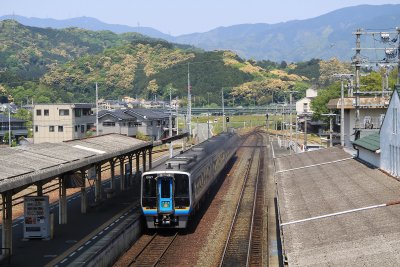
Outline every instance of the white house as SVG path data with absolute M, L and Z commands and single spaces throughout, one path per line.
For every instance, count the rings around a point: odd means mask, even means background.
M 381 169 L 387 172 L 396 177 L 400 177 L 400 113 L 399 115 L 400 108 L 400 104 L 399 89 L 394 90 L 392 94 L 388 108 L 380 130 L 380 137 L 381 159 L 380 165 Z
M 316 92 L 318 91 L 312 88 L 310 88 L 306 90 L 306 97 L 303 98 L 297 101 L 296 102 L 296 112 L 299 116 L 299 114 L 308 113 L 312 113 L 311 107 L 310 106 L 312 99 L 316 97 L 318 93 Z

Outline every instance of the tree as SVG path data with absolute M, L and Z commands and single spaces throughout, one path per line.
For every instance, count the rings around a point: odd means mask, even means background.
M 313 116 L 314 119 L 322 119 L 323 116 L 320 114 L 324 114 L 329 113 L 329 111 L 327 107 L 328 102 L 332 99 L 341 97 L 340 96 L 341 89 L 339 81 L 324 89 L 318 91 L 318 96 L 314 98 L 311 102 L 311 107 L 314 113 Z
M 8 144 L 9 142 L 9 137 L 10 135 L 8 131 L 4 134 L 3 140 L 3 144 L 4 143 Z M 16 146 L 16 142 L 15 137 L 12 131 L 11 132 L 11 146 L 14 146 L 12 147 Z
M 334 80 L 333 74 L 340 73 L 352 73 L 351 70 L 351 65 L 348 63 L 344 63 L 340 62 L 337 58 L 332 58 L 329 60 L 325 61 L 323 60 L 319 62 L 320 75 L 319 80 L 319 84 L 322 85 L 327 85 Z
M 28 130 L 28 137 L 33 137 L 32 128 L 33 123 L 32 120 L 32 114 L 29 110 L 23 109 L 18 109 L 16 115 L 15 113 L 14 117 L 19 119 L 27 121 L 24 123 Z
M 138 131 L 135 138 L 143 141 L 150 141 L 151 139 L 150 137 L 143 134 L 142 132 Z

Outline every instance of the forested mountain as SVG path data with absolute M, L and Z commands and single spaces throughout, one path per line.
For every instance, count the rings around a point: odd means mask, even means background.
M 92 30 L 110 30 L 118 33 L 132 31 L 147 35 L 151 37 L 162 38 L 171 42 L 189 44 L 209 51 L 218 50 L 230 50 L 247 59 L 281 61 L 295 62 L 311 60 L 313 58 L 327 59 L 335 57 L 348 62 L 354 54 L 355 38 L 352 34 L 357 28 L 374 29 L 381 31 L 390 28 L 394 28 L 400 25 L 400 4 L 395 5 L 362 5 L 340 9 L 314 18 L 302 20 L 295 20 L 282 23 L 270 24 L 263 23 L 253 24 L 243 24 L 217 28 L 203 33 L 194 33 L 174 37 L 148 27 L 135 27 L 107 24 L 91 18 L 86 17 L 66 20 L 27 18 L 16 16 L 8 16 L 2 18 L 14 18 L 23 24 L 43 27 L 62 28 L 74 26 Z
M 179 43 L 190 44 L 207 50 L 222 49 L 228 49 L 234 51 L 244 58 L 266 59 L 274 61 L 304 61 L 314 58 L 327 59 L 335 57 L 349 62 L 354 55 L 355 37 L 351 34 L 359 28 L 368 29 L 376 29 L 382 32 L 389 28 L 393 29 L 400 25 L 400 4 L 398 5 L 384 5 L 378 6 L 364 5 L 340 9 L 311 19 L 290 21 L 284 23 L 270 24 L 244 24 L 217 28 L 204 33 L 197 33 L 179 36 L 173 40 Z
M 133 27 L 125 25 L 113 24 L 108 24 L 101 21 L 95 18 L 85 17 L 80 17 L 68 19 L 60 20 L 48 18 L 28 18 L 23 16 L 13 15 L 3 15 L 5 16 L 0 16 L 0 20 L 15 20 L 24 25 L 43 28 L 63 29 L 68 28 L 75 27 L 95 31 L 100 31 L 104 30 L 111 31 L 118 34 L 123 33 L 131 32 L 135 32 L 155 38 L 162 38 L 166 40 L 172 40 L 170 35 L 165 34 L 153 28 L 149 27 L 145 27 L 141 26 Z
M 228 98 L 235 96 L 237 103 L 246 104 L 256 101 L 260 104 L 266 103 L 271 100 L 270 91 L 281 91 L 293 87 L 303 91 L 307 88 L 309 79 L 314 75 L 310 72 L 299 74 L 305 66 L 282 63 L 247 61 L 228 51 L 205 52 L 189 46 L 174 44 L 132 33 L 119 35 L 108 31 L 91 31 L 74 28 L 58 30 L 27 27 L 10 20 L 0 22 L 0 86 L 4 87 L 18 102 L 33 98 L 35 102 L 88 102 L 94 100 L 94 89 L 96 81 L 100 89 L 100 97 L 105 98 L 118 99 L 125 95 L 149 98 L 166 96 L 172 87 L 174 96 L 186 98 L 187 76 L 189 69 L 192 91 L 198 105 L 206 104 L 207 92 L 211 93 L 210 102 L 219 103 L 220 93 L 222 86 Z

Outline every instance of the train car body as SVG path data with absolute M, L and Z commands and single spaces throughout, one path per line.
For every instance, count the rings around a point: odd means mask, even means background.
M 197 145 L 186 151 L 166 161 L 165 165 L 159 166 L 147 172 L 143 173 L 141 181 L 141 200 L 142 212 L 146 219 L 147 228 L 186 228 L 189 217 L 198 206 L 203 196 L 207 192 L 227 163 L 235 153 L 240 141 L 239 135 L 232 133 L 223 133 Z

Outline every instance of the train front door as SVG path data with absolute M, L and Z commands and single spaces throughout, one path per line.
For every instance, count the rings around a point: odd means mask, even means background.
M 157 183 L 159 198 L 158 208 L 159 212 L 166 214 L 170 214 L 173 213 L 173 206 L 174 208 L 173 201 L 173 194 L 172 196 L 173 188 L 173 178 L 171 177 L 159 177 L 157 181 Z

